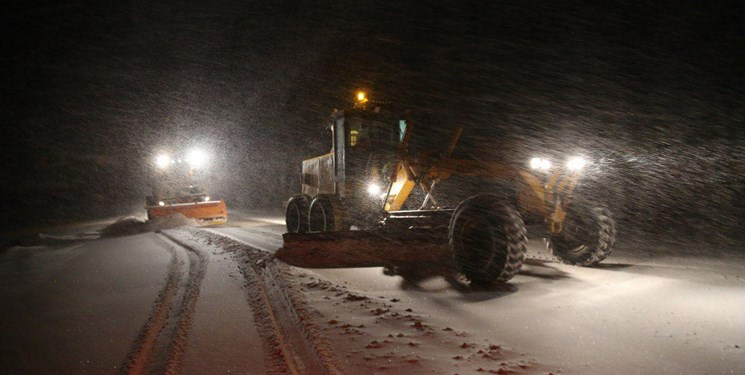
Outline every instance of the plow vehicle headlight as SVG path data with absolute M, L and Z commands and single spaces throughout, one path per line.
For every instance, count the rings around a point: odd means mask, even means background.
M 586 159 L 585 159 L 581 157 L 572 157 L 567 161 L 566 166 L 568 170 L 576 172 L 581 170 L 585 167 L 587 163 Z
M 161 154 L 157 156 L 156 155 L 155 162 L 157 167 L 163 169 L 167 168 L 171 163 L 171 160 L 169 156 L 165 154 Z
M 186 159 L 190 166 L 194 168 L 198 168 L 204 166 L 206 163 L 208 158 L 207 154 L 203 151 L 199 149 L 193 149 L 187 154 Z
M 551 167 L 551 162 L 547 159 L 546 159 L 535 157 L 530 160 L 530 165 L 531 169 L 538 170 L 546 171 L 550 169 Z
M 165 203 L 163 201 L 159 201 L 158 204 L 160 206 L 165 206 Z

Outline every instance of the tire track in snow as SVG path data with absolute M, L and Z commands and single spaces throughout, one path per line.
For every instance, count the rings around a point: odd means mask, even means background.
M 184 352 L 188 343 L 188 335 L 201 284 L 204 277 L 208 260 L 204 254 L 163 233 L 157 236 L 172 257 L 168 267 L 166 281 L 154 305 L 153 310 L 128 355 L 119 374 L 180 374 Z
M 215 250 L 230 252 L 238 263 L 246 284 L 246 294 L 250 306 L 254 313 L 257 329 L 263 340 L 267 372 L 273 374 L 337 374 L 341 373 L 330 349 L 318 333 L 318 329 L 311 322 L 302 304 L 301 297 L 286 280 L 288 276 L 284 269 L 284 265 L 270 259 L 270 254 L 220 234 L 203 230 L 183 229 L 178 231 L 186 235 L 183 241 L 194 241 L 194 247 L 206 246 Z

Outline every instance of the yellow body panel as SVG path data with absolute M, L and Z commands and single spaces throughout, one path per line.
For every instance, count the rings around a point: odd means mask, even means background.
M 392 182 L 385 206 L 385 211 L 395 211 L 400 210 L 411 192 L 416 185 L 414 181 L 407 176 L 406 170 L 404 165 L 399 165 L 398 172 L 395 181 Z
M 522 210 L 528 212 L 534 212 L 539 213 L 545 216 L 549 214 L 548 210 L 545 203 L 547 200 L 545 188 L 538 178 L 526 171 L 518 171 L 519 174 L 527 186 L 527 188 L 520 191 L 519 196 L 519 200 Z

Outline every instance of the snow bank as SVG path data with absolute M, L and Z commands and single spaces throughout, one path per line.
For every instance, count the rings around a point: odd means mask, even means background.
M 171 229 L 183 226 L 199 226 L 198 221 L 187 217 L 182 214 L 176 214 L 176 215 L 148 220 L 132 216 L 125 217 L 102 229 L 100 232 L 101 237 L 110 237 L 125 236 L 154 231 L 155 232 L 166 229 Z
M 127 236 L 150 232 L 156 232 L 166 229 L 171 229 L 183 226 L 199 226 L 199 221 L 187 217 L 181 214 L 177 214 L 172 216 L 150 220 L 146 220 L 140 217 L 132 216 L 123 217 L 108 225 L 104 226 L 101 229 L 89 228 L 85 231 L 77 233 L 71 233 L 73 229 L 69 227 L 61 228 L 57 229 L 65 234 L 56 234 L 40 233 L 14 237 L 2 238 L 0 242 L 0 249 L 7 249 L 17 246 L 23 247 L 46 246 L 53 247 L 66 246 L 72 243 L 83 241 L 94 240 L 101 238 L 107 238 Z
M 122 218 L 100 230 L 99 232 L 101 237 L 112 237 L 132 235 L 147 232 L 147 221 L 132 216 Z

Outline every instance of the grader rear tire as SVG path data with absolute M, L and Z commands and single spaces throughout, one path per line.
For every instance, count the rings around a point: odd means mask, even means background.
M 519 212 L 495 195 L 479 195 L 467 199 L 460 204 L 454 212 L 449 225 L 449 247 L 455 262 L 456 270 L 464 275 L 473 285 L 482 286 L 487 286 L 497 282 L 505 282 L 509 280 L 519 271 L 526 256 L 527 248 L 527 232 Z
M 285 217 L 286 225 L 288 233 L 303 233 L 307 232 L 308 226 L 308 216 L 309 204 L 307 197 L 304 195 L 296 195 L 289 200 L 286 207 Z
M 308 230 L 311 232 L 337 231 L 343 229 L 343 214 L 340 203 L 336 199 L 320 196 L 318 196 L 311 201 L 309 209 L 308 220 Z
M 565 221 L 563 230 L 546 241 L 548 250 L 564 263 L 573 265 L 586 266 L 593 266 L 610 256 L 616 236 L 615 222 L 606 208 L 599 207 L 577 206 L 570 208 Z

